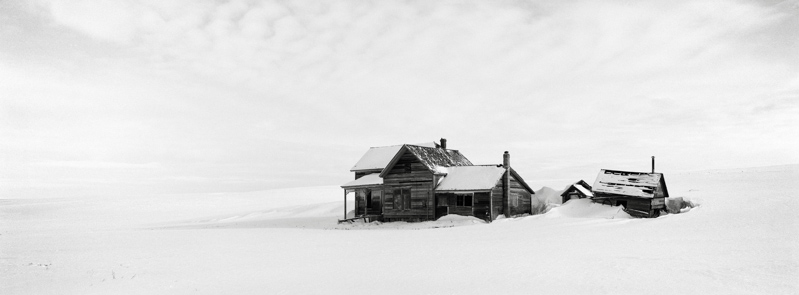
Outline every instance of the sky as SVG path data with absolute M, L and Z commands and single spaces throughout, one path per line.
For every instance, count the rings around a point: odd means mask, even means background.
M 458 149 L 475 164 L 501 164 L 503 151 L 511 152 L 511 164 L 533 188 L 562 186 L 582 179 L 592 183 L 599 169 L 649 171 L 651 156 L 656 156 L 656 170 L 666 174 L 684 171 L 795 164 L 799 158 L 799 1 L 303 1 L 96 1 L 82 0 L 26 1 L 0 0 L 0 198 L 28 198 L 249 191 L 288 187 L 340 185 L 354 178 L 349 170 L 370 147 L 447 140 L 449 148 Z

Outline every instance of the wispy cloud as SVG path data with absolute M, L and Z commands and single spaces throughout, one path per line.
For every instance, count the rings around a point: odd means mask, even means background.
M 791 150 L 799 149 L 799 142 L 782 139 L 799 125 L 795 115 L 799 76 L 798 11 L 789 1 L 774 5 L 758 2 L 714 1 L 600 1 L 207 1 L 124 1 L 52 0 L 10 9 L 16 14 L 0 20 L 14 25 L 15 30 L 0 30 L 0 77 L 4 82 L 0 132 L 11 141 L 0 143 L 1 151 L 21 155 L 8 162 L 22 166 L 54 159 L 68 163 L 158 163 L 175 177 L 279 179 L 282 172 L 326 164 L 325 171 L 346 170 L 359 155 L 360 147 L 430 140 L 444 136 L 476 162 L 496 162 L 496 153 L 508 147 L 534 171 L 537 164 L 580 168 L 585 163 L 616 163 L 656 153 L 672 160 L 674 167 L 729 166 L 727 157 L 715 157 L 711 150 L 749 159 L 749 165 L 799 160 Z M 331 172 L 313 180 L 324 184 L 348 177 Z M 780 142 L 780 146 L 751 144 L 738 148 L 741 142 Z

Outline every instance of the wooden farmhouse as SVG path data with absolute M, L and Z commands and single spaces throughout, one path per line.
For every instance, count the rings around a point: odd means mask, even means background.
M 370 148 L 350 171 L 354 173 L 354 180 L 341 186 L 344 190 L 345 212 L 345 221 L 360 218 L 367 220 L 398 221 L 418 221 L 435 220 L 442 216 L 449 214 L 472 216 L 489 221 L 494 220 L 501 215 L 508 217 L 532 212 L 531 197 L 534 192 L 510 166 L 510 155 L 506 151 L 503 156 L 503 164 L 495 165 L 473 165 L 460 151 L 446 148 L 446 139 L 441 139 L 441 143 L 409 144 Z M 347 194 L 353 192 L 355 196 L 354 218 L 347 219 Z
M 565 203 L 570 200 L 574 199 L 593 198 L 592 187 L 583 180 L 581 180 L 569 186 L 561 195 L 562 199 L 562 203 Z
M 666 209 L 665 200 L 669 196 L 664 177 L 662 173 L 630 172 L 626 171 L 608 170 L 602 169 L 593 185 L 593 201 L 615 206 L 619 205 L 624 206 L 629 214 L 639 217 L 655 217 L 659 216 L 661 210 Z

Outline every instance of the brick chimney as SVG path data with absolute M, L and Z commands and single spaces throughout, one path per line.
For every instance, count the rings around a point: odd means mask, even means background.
M 505 151 L 503 155 L 503 165 L 506 169 L 510 167 L 510 156 L 508 151 Z
M 447 140 L 445 138 L 441 138 L 440 141 L 440 147 L 443 149 L 447 149 Z

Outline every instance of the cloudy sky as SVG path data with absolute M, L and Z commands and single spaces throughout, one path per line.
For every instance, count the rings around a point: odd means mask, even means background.
M 97 1 L 93 0 L 33 1 L 0 0 L 0 196 L 10 198 L 245 191 L 298 186 L 338 185 L 353 178 L 348 170 L 370 146 L 436 141 L 442 137 L 477 164 L 500 163 L 503 150 L 511 151 L 513 165 L 535 189 L 545 185 L 557 187 L 583 178 L 591 183 L 600 168 L 648 171 L 650 156 L 657 156 L 657 169 L 663 172 L 761 166 L 799 163 L 799 1 L 316 1 Z

